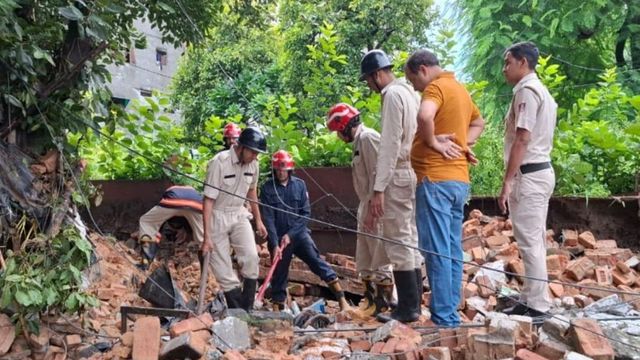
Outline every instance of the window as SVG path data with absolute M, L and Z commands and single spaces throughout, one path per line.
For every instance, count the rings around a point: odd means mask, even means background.
M 161 71 L 165 65 L 166 67 L 168 61 L 167 56 L 167 49 L 163 47 L 159 47 L 157 48 L 156 49 L 156 64 L 160 67 Z

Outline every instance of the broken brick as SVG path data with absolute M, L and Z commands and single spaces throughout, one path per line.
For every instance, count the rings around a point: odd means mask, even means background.
M 499 235 L 495 236 L 491 236 L 485 239 L 486 245 L 490 248 L 500 248 L 504 245 L 506 245 L 510 243 L 510 241 L 509 237 L 502 235 Z
M 608 266 L 599 266 L 595 268 L 595 272 L 596 282 L 600 285 L 608 285 L 612 284 L 613 279 L 612 278 L 612 273 Z
M 405 339 L 400 339 L 396 345 L 394 350 L 395 358 L 397 360 L 419 360 L 419 353 L 417 352 L 416 345 L 409 341 Z
M 475 283 L 471 282 L 470 282 L 466 284 L 464 290 L 464 297 L 467 298 L 475 296 L 477 296 L 478 292 L 478 287 Z
M 596 360 L 613 360 L 615 354 L 611 345 L 605 336 L 600 326 L 596 320 L 583 318 L 572 321 L 572 325 L 570 331 L 574 341 L 574 345 L 581 353 L 590 357 Z
M 567 274 L 574 280 L 579 281 L 585 277 L 591 274 L 594 269 L 596 265 L 587 257 L 583 257 L 569 263 L 566 269 Z
M 527 349 L 521 349 L 516 352 L 516 355 L 515 360 L 549 360 L 547 358 L 537 354 Z
M 230 350 L 226 352 L 222 358 L 224 360 L 246 360 L 246 357 L 242 355 L 239 351 L 235 350 Z
M 564 229 L 563 231 L 562 229 L 563 246 L 575 246 L 579 244 L 578 237 L 578 233 L 576 232 L 577 231 Z
M 389 338 L 382 348 L 380 353 L 383 354 L 392 354 L 395 352 L 395 348 L 399 341 L 399 339 L 394 337 L 390 338 Z
M 477 276 L 476 278 L 476 282 L 478 286 L 478 292 L 481 297 L 486 298 L 496 293 L 492 283 L 491 282 L 490 278 L 486 275 L 481 275 L 483 276 Z
M 622 273 L 623 274 L 627 274 L 631 272 L 631 268 L 628 266 L 626 262 L 618 261 L 620 262 L 616 263 L 616 269 Z
M 68 347 L 71 348 L 75 347 L 81 344 L 82 340 L 80 335 L 76 334 L 65 335 L 65 342 Z
M 549 291 L 550 289 L 552 295 L 557 298 L 561 298 L 564 294 L 564 287 L 562 284 L 556 283 L 549 283 Z
M 472 258 L 472 260 L 478 264 L 484 264 L 489 253 L 487 249 L 483 247 L 476 247 L 471 249 L 470 254 Z
M 510 261 L 509 261 L 507 265 L 508 270 L 521 276 L 525 275 L 524 262 L 520 259 L 514 259 Z
M 428 347 L 423 349 L 422 349 L 421 353 L 422 359 L 437 360 L 451 360 L 452 358 L 450 349 L 446 347 Z
M 611 274 L 613 279 L 613 283 L 616 285 L 623 285 L 630 286 L 636 281 L 636 277 L 634 273 L 632 272 L 625 274 L 617 270 L 615 270 L 611 272 Z
M 440 347 L 454 348 L 458 346 L 458 342 L 455 329 L 440 329 L 439 332 L 440 341 L 439 342 Z
M 596 247 L 596 240 L 593 234 L 589 231 L 586 231 L 578 235 L 578 243 L 588 249 L 595 249 Z
M 136 360 L 157 360 L 159 353 L 161 331 L 159 318 L 155 317 L 143 317 L 136 320 L 134 325 L 133 338 L 132 358 Z
M 596 242 L 596 249 L 613 249 L 617 248 L 617 244 L 616 240 L 599 240 L 597 241 Z
M 206 312 L 199 316 L 186 319 L 174 324 L 170 328 L 170 333 L 171 337 L 176 337 L 184 333 L 195 331 L 202 330 L 210 328 L 213 324 L 213 319 L 210 313 Z
M 373 344 L 370 350 L 370 353 L 375 354 L 381 354 L 383 348 L 386 344 L 387 343 L 381 341 Z
M 558 271 L 563 272 L 566 268 L 569 262 L 569 258 L 567 256 L 560 254 L 553 254 L 555 255 L 550 255 L 546 257 L 547 271 Z
M 357 340 L 359 341 L 354 341 L 350 343 L 350 347 L 352 352 L 358 351 L 362 351 L 366 352 L 370 350 L 372 347 L 372 343 L 367 340 Z

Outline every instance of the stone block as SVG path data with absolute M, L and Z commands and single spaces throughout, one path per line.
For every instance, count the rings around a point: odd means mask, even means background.
M 604 334 L 600 326 L 596 320 L 583 318 L 572 321 L 571 332 L 575 348 L 583 354 L 588 356 L 595 360 L 613 360 L 615 356 L 614 350 L 609 342 L 604 336 Z
M 189 358 L 190 359 L 198 359 L 203 355 L 209 345 L 200 338 L 201 337 L 194 336 L 190 333 L 185 333 L 172 339 L 165 344 L 159 357 L 160 360 L 181 360 Z M 230 351 L 234 349 L 226 349 Z
M 133 360 L 157 360 L 159 355 L 160 341 L 161 331 L 159 318 L 155 317 L 143 317 L 136 320 L 134 324 L 133 338 L 132 357 Z

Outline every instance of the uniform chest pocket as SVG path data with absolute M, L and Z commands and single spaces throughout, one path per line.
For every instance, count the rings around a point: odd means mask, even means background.
M 251 184 L 253 181 L 254 173 L 250 172 L 244 172 L 243 175 L 243 177 L 245 181 L 247 184 Z
M 236 175 L 234 174 L 225 174 L 227 175 L 223 175 L 223 185 L 227 188 L 229 188 L 233 186 L 236 181 Z

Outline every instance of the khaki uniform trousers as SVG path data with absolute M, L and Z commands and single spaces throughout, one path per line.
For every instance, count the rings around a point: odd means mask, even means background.
M 223 291 L 229 291 L 241 286 L 241 283 L 233 268 L 231 253 L 231 248 L 235 252 L 236 258 L 240 268 L 240 273 L 243 278 L 257 279 L 259 274 L 259 262 L 253 230 L 249 221 L 251 215 L 243 205 L 242 207 L 230 209 L 213 209 L 212 234 L 213 249 L 211 253 L 210 262 L 211 269 L 215 277 Z
M 515 178 L 509 200 L 509 209 L 513 227 L 514 236 L 518 244 L 525 268 L 525 276 L 548 280 L 546 261 L 546 223 L 549 201 L 555 185 L 555 176 L 553 168 L 543 170 L 525 174 L 518 173 Z M 521 301 L 526 302 L 529 307 L 545 312 L 550 308 L 552 303 L 548 290 L 548 282 L 524 279 L 524 287 L 521 293 Z
M 391 272 L 387 269 L 390 261 L 385 251 L 385 248 L 381 240 L 364 235 L 358 234 L 357 237 L 355 261 L 356 261 L 356 270 L 364 280 L 373 281 L 376 283 L 386 282 L 390 282 L 392 278 Z M 358 209 L 357 217 L 358 219 L 357 230 L 360 232 L 367 232 L 364 228 L 364 223 L 368 206 L 368 202 L 360 202 Z M 382 236 L 382 224 L 378 223 L 376 227 L 375 235 Z
M 199 242 L 203 242 L 203 223 L 202 214 L 199 212 L 194 210 L 182 208 L 170 208 L 159 206 L 155 206 L 139 219 L 139 239 L 144 235 L 148 236 L 152 239 L 157 239 L 159 229 L 164 222 L 175 216 L 181 216 L 185 218 L 189 224 L 192 230 L 193 238 Z
M 396 168 L 395 172 L 385 191 L 384 204 L 384 212 L 385 214 L 381 220 L 383 231 L 383 235 L 386 239 L 390 239 L 414 247 L 418 247 L 418 239 L 415 220 L 415 198 L 416 176 L 412 168 L 408 165 Z M 387 254 L 393 266 L 394 271 L 406 271 L 415 269 L 421 264 L 415 264 L 417 256 L 416 251 L 409 247 L 389 242 L 384 242 L 384 246 Z

